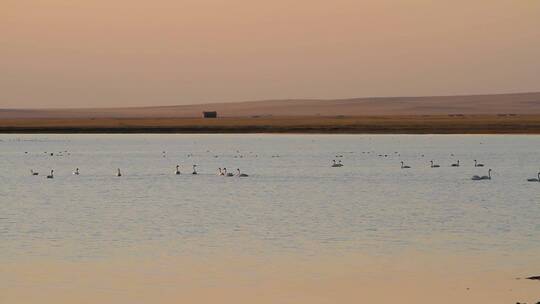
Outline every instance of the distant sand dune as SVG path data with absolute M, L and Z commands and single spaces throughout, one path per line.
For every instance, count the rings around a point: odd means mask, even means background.
M 485 114 L 489 115 L 504 114 L 540 114 L 540 92 L 530 93 L 487 95 L 411 97 L 363 98 L 328 100 L 313 99 L 299 100 L 275 100 L 228 103 L 214 103 L 195 105 L 163 106 L 130 108 L 98 108 L 76 109 L 0 109 L 0 119 L 35 118 L 177 118 L 200 117 L 202 111 L 209 110 L 218 111 L 220 117 L 282 116 L 335 116 L 339 115 L 356 116 L 383 115 L 412 115 Z

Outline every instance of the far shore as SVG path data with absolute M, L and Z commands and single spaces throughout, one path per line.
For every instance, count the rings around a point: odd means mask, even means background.
M 368 116 L 283 116 L 261 117 L 193 118 L 28 118 L 0 119 L 0 133 L 283 133 L 328 134 L 540 134 L 540 115 L 498 114 L 500 115 L 402 115 Z

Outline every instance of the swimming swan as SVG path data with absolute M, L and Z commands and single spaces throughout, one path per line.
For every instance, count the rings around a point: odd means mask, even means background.
M 30 169 L 31 175 L 35 176 L 39 175 L 39 173 L 34 171 L 31 169 L 31 171 Z
M 540 182 L 540 172 L 539 172 L 537 177 L 539 178 L 530 178 L 526 180 L 529 182 Z
M 474 166 L 477 167 L 484 167 L 484 164 L 478 163 L 477 160 L 474 160 Z
M 196 170 L 197 165 L 193 165 L 193 170 L 192 174 L 195 175 L 197 175 L 198 174 Z
M 440 166 L 441 165 L 434 164 L 433 160 L 430 161 L 431 165 L 430 167 L 433 168 L 439 168 Z
M 121 171 L 118 167 L 117 169 L 117 173 L 116 176 L 119 177 L 123 176 L 122 175 Z
M 237 175 L 235 176 L 242 177 L 248 177 L 248 175 L 246 174 L 241 173 L 240 169 L 238 167 L 237 171 Z
M 75 168 L 77 169 L 72 173 L 75 175 L 79 175 L 80 173 L 79 172 L 79 168 Z
M 451 167 L 459 167 L 460 166 L 460 162 L 458 159 L 457 162 L 453 164 L 451 164 Z
M 491 175 L 492 169 L 489 169 L 488 171 L 488 175 L 486 176 L 482 176 L 474 175 L 471 179 L 476 181 L 479 180 L 491 180 Z
M 178 175 L 182 174 L 181 173 L 179 169 L 179 167 L 181 166 L 177 165 L 176 166 L 175 174 Z
M 225 167 L 224 169 L 224 175 L 228 177 L 231 177 L 235 175 L 232 173 L 227 173 L 227 169 Z
M 47 175 L 46 178 L 49 179 L 53 179 L 54 177 L 54 170 L 51 170 L 50 175 Z
M 401 161 L 401 169 L 405 169 L 412 168 L 410 166 L 406 165 L 405 166 L 403 161 Z
M 341 160 L 338 162 L 335 161 L 337 160 L 333 160 L 333 165 L 332 163 L 331 167 L 342 167 L 343 165 L 341 162 Z

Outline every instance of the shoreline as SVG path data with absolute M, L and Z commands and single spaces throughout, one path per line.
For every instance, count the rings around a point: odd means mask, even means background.
M 540 134 L 540 115 L 419 115 L 415 116 L 313 116 L 249 117 L 230 117 L 213 119 L 193 118 L 28 118 L 0 119 L 0 133 L 5 134 L 21 133 L 36 134 L 44 133 L 59 134 L 104 134 L 108 133 L 119 134 L 138 134 L 143 133 L 166 134 L 198 134 L 202 133 L 213 134 L 322 134 Z

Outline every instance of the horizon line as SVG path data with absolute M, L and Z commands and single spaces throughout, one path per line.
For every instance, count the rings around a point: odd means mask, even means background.
M 46 107 L 24 108 L 6 108 L 0 107 L 0 111 L 43 111 L 66 110 L 89 110 L 104 109 L 108 110 L 121 109 L 133 109 L 156 108 L 181 107 L 211 105 L 215 105 L 251 103 L 276 102 L 297 101 L 338 101 L 357 100 L 380 99 L 399 99 L 422 98 L 437 98 L 460 97 L 498 96 L 511 95 L 540 94 L 540 91 L 521 91 L 517 92 L 493 93 L 484 93 L 445 95 L 446 94 L 436 95 L 425 95 L 379 96 L 353 97 L 337 98 L 292 98 L 270 99 L 242 100 L 244 101 L 217 101 L 196 103 L 165 105 L 152 105 L 130 106 L 98 107 Z

